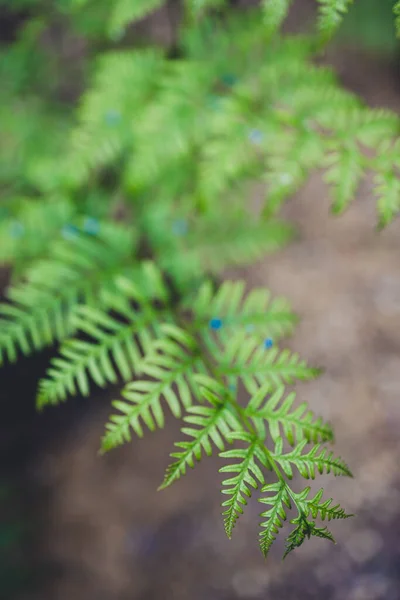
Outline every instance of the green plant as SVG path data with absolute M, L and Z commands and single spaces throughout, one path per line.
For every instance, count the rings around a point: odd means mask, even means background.
M 283 202 L 299 188 L 313 169 L 325 168 L 335 213 L 341 213 L 353 199 L 365 172 L 373 171 L 380 228 L 390 223 L 400 207 L 398 117 L 388 111 L 368 109 L 353 95 L 340 88 L 331 70 L 314 65 L 313 57 L 330 38 L 350 3 L 344 0 L 322 0 L 317 35 L 284 37 L 279 30 L 291 3 L 287 0 L 264 0 L 258 8 L 239 14 L 223 0 L 187 1 L 182 8 L 183 19 L 172 51 L 153 46 L 130 47 L 127 25 L 163 5 L 162 1 L 57 0 L 49 11 L 45 0 L 18 1 L 31 15 L 20 29 L 17 41 L 2 49 L 1 75 L 4 82 L 0 174 L 2 199 L 0 259 L 13 270 L 1 311 L 0 354 L 7 361 L 57 343 L 59 349 L 38 389 L 38 407 L 56 404 L 75 394 L 88 395 L 93 387 L 125 382 L 102 442 L 103 452 L 163 425 L 166 406 L 176 418 L 183 418 L 185 440 L 177 443 L 161 489 L 173 483 L 205 455 L 218 451 L 227 464 L 220 471 L 229 475 L 223 482 L 225 531 L 229 536 L 253 489 L 262 489 L 260 501 L 269 507 L 262 514 L 261 549 L 266 556 L 291 507 L 296 512 L 286 554 L 312 536 L 334 540 L 328 529 L 317 527 L 316 519 L 347 519 L 344 509 L 323 498 L 323 489 L 311 496 L 309 486 L 298 494 L 290 483 L 295 468 L 306 480 L 322 472 L 351 476 L 348 466 L 324 447 L 334 439 L 332 429 L 296 399 L 290 385 L 319 375 L 296 354 L 280 347 L 280 340 L 291 333 L 297 319 L 284 299 L 272 299 L 264 288 L 246 292 L 243 282 L 217 282 L 225 266 L 246 264 L 282 247 L 292 237 L 292 227 L 277 217 Z M 55 27 L 88 40 L 89 51 L 81 55 L 81 75 L 89 81 L 75 108 L 64 99 L 65 86 L 56 73 L 69 71 L 46 37 Z M 247 205 L 255 179 L 265 183 L 265 199 L 259 214 Z

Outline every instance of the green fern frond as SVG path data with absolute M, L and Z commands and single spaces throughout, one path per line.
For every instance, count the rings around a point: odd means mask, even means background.
M 230 401 L 230 395 L 223 387 L 220 392 L 221 396 L 216 395 L 203 387 L 201 392 L 211 406 L 193 406 L 188 409 L 189 415 L 182 420 L 191 425 L 195 425 L 196 429 L 189 427 L 182 428 L 182 432 L 193 440 L 175 443 L 175 447 L 184 449 L 169 455 L 177 460 L 170 464 L 166 471 L 164 481 L 159 489 L 164 489 L 186 473 L 187 467 L 194 468 L 195 460 L 200 461 L 203 452 L 210 457 L 213 451 L 212 444 L 221 452 L 224 450 L 227 438 L 231 442 L 230 435 L 233 431 L 240 431 L 241 424 L 237 417 Z M 195 381 L 202 381 L 199 377 Z
M 313 498 L 307 498 L 311 490 L 309 486 L 298 494 L 292 492 L 293 496 L 294 497 L 298 508 L 304 515 L 307 518 L 310 513 L 314 519 L 318 517 L 323 521 L 326 519 L 331 520 L 351 518 L 354 515 L 346 513 L 343 508 L 341 508 L 339 504 L 332 506 L 333 499 L 329 499 L 323 502 L 320 502 L 322 498 L 324 490 L 320 489 Z
M 265 24 L 269 32 L 274 32 L 278 30 L 284 21 L 289 11 L 292 0 L 262 0 L 262 7 L 264 19 Z
M 118 314 L 118 320 L 104 312 L 88 306 L 81 306 L 73 313 L 72 322 L 77 330 L 93 338 L 92 343 L 76 339 L 68 340 L 61 345 L 59 356 L 51 361 L 51 367 L 47 372 L 47 378 L 40 382 L 37 404 L 39 408 L 65 400 L 68 395 L 75 395 L 78 391 L 86 397 L 90 391 L 89 376 L 98 385 L 103 387 L 108 383 L 116 383 L 120 377 L 126 381 L 130 379 L 141 359 L 141 347 L 148 348 L 152 340 L 158 333 L 157 322 L 158 312 L 136 312 L 127 303 L 124 307 L 117 297 L 113 303 L 110 299 L 107 306 Z M 120 318 L 127 319 L 121 323 Z
M 139 123 L 142 120 L 140 116 L 152 93 L 157 89 L 159 76 L 165 68 L 161 53 L 154 49 L 111 52 L 100 57 L 91 88 L 83 97 L 78 112 L 78 124 L 71 134 L 68 154 L 64 168 L 66 185 L 78 186 L 88 179 L 89 174 L 111 164 L 123 155 L 123 151 L 131 151 L 134 138 L 131 123 L 132 113 Z
M 274 459 L 280 466 L 290 480 L 293 476 L 292 464 L 296 467 L 301 475 L 306 479 L 315 479 L 315 471 L 317 470 L 320 474 L 332 472 L 336 476 L 340 475 L 352 477 L 352 474 L 345 462 L 340 458 L 335 458 L 332 451 L 330 451 L 318 444 L 314 445 L 308 453 L 302 454 L 308 442 L 305 440 L 301 441 L 294 449 L 287 453 L 282 453 L 283 443 L 282 438 L 278 438 L 275 445 L 275 449 L 272 455 Z
M 265 485 L 260 491 L 270 494 L 276 492 L 274 496 L 263 497 L 258 499 L 259 502 L 270 506 L 270 508 L 259 515 L 267 520 L 260 523 L 260 525 L 263 529 L 260 533 L 260 545 L 262 553 L 266 557 L 279 531 L 287 517 L 284 505 L 290 510 L 291 506 L 290 498 L 286 483 L 282 481 L 278 481 L 277 483 Z
M 336 543 L 331 532 L 326 528 L 317 528 L 315 522 L 307 521 L 302 514 L 290 522 L 296 524 L 296 528 L 292 531 L 286 540 L 286 548 L 283 559 L 292 551 L 302 545 L 306 538 L 309 539 L 313 536 L 329 540 L 330 542 Z
M 313 443 L 333 441 L 333 432 L 331 427 L 323 422 L 321 418 L 316 418 L 312 411 L 308 409 L 307 403 L 302 403 L 294 409 L 293 406 L 296 396 L 295 392 L 290 393 L 284 398 L 285 386 L 280 386 L 275 391 L 268 382 L 261 387 L 251 398 L 244 413 L 255 422 L 262 420 L 267 422 L 272 440 L 276 442 L 281 434 L 281 429 L 285 437 L 291 445 L 304 440 L 308 443 Z
M 375 193 L 378 198 L 378 206 L 379 222 L 378 227 L 382 228 L 388 225 L 393 219 L 400 209 L 400 164 L 399 155 L 400 143 L 398 140 L 394 145 L 386 143 L 382 143 L 379 149 L 379 153 L 375 159 L 374 164 L 377 168 L 374 180 L 375 186 Z
M 119 278 L 116 282 L 116 289 L 104 295 L 104 309 L 81 305 L 75 308 L 71 317 L 71 324 L 73 329 L 90 338 L 91 342 L 78 339 L 69 339 L 61 345 L 60 356 L 51 361 L 52 366 L 47 372 L 47 378 L 40 381 L 37 403 L 40 409 L 47 404 L 53 404 L 65 400 L 69 394 L 74 395 L 79 391 L 83 395 L 88 395 L 90 387 L 89 382 L 90 377 L 98 385 L 103 387 L 108 383 L 116 383 L 120 377 L 127 382 L 138 369 L 142 353 L 148 351 L 157 335 L 161 335 L 160 323 L 168 318 L 168 309 L 156 309 L 152 304 L 153 300 L 165 297 L 166 290 L 160 286 L 160 282 L 157 277 L 158 273 L 149 262 L 142 271 L 142 285 L 137 286 L 127 279 Z M 140 284 L 140 270 L 138 270 L 138 283 Z M 133 308 L 132 303 L 138 305 Z M 107 314 L 112 311 L 113 315 Z
M 109 34 L 112 39 L 119 38 L 126 26 L 135 21 L 142 19 L 165 3 L 165 0 L 117 0 L 114 4 L 108 24 Z
M 245 296 L 245 283 L 241 281 L 226 281 L 219 286 L 218 290 L 214 290 L 212 283 L 208 282 L 203 283 L 194 296 L 189 296 L 182 304 L 183 308 L 192 312 L 194 317 L 194 327 L 205 335 L 211 319 L 218 318 L 221 322 L 221 327 L 217 332 L 223 341 L 226 337 L 231 341 L 233 332 L 246 331 L 257 337 L 264 338 L 268 336 L 278 339 L 292 332 L 294 327 L 298 320 L 286 299 L 280 298 L 271 299 L 271 294 L 264 288 L 255 288 Z
M 178 419 L 182 414 L 181 404 L 187 409 L 192 405 L 192 394 L 197 390 L 194 374 L 198 372 L 203 373 L 207 371 L 196 340 L 190 334 L 172 324 L 163 326 L 162 331 L 167 337 L 157 342 L 140 364 L 140 374 L 152 378 L 152 380 L 138 380 L 128 384 L 124 389 L 122 393 L 124 400 L 113 402 L 113 406 L 122 414 L 112 415 L 107 426 L 107 432 L 104 436 L 102 446 L 103 450 L 107 450 L 131 440 L 131 430 L 140 437 L 144 436 L 142 422 L 152 431 L 164 425 L 164 411 L 160 400 L 164 398 L 174 416 Z
M 225 530 L 228 537 L 231 538 L 234 527 L 240 515 L 243 514 L 243 506 L 247 505 L 247 498 L 251 497 L 252 492 L 250 488 L 258 489 L 260 484 L 263 485 L 265 480 L 262 472 L 256 461 L 266 468 L 270 468 L 269 467 L 265 454 L 260 447 L 260 442 L 258 438 L 240 430 L 239 432 L 233 432 L 230 436 L 231 440 L 238 440 L 246 443 L 248 448 L 242 449 L 235 449 L 222 452 L 220 456 L 227 459 L 238 459 L 240 462 L 224 466 L 218 471 L 222 473 L 235 473 L 235 475 L 223 481 L 223 486 L 222 493 L 230 496 L 229 499 L 223 502 L 222 506 L 227 508 L 223 513 Z
M 76 211 L 72 203 L 65 197 L 60 196 L 39 201 L 29 198 L 13 198 L 12 202 L 5 202 L 1 209 L 0 218 L 0 264 L 8 264 L 12 263 L 17 271 L 32 259 L 41 258 L 47 251 L 52 240 L 60 236 L 63 226 L 74 221 Z
M 122 227 L 118 227 L 119 237 L 115 238 L 114 226 L 104 228 L 98 236 L 80 235 L 76 228 L 72 230 L 72 239 L 56 241 L 50 249 L 51 258 L 37 261 L 27 270 L 23 281 L 7 289 L 6 296 L 9 302 L 0 305 L 1 332 L 0 337 L 0 357 L 2 361 L 5 354 L 10 361 L 15 361 L 19 351 L 28 354 L 62 339 L 74 331 L 72 315 L 78 304 L 101 305 L 104 295 L 113 284 L 115 276 L 123 272 L 125 262 L 132 252 L 133 242 L 131 232 Z
M 247 390 L 251 393 L 255 393 L 260 386 L 268 382 L 274 387 L 280 387 L 283 383 L 292 384 L 297 380 L 309 380 L 318 376 L 321 370 L 307 366 L 307 362 L 299 358 L 298 354 L 276 348 L 267 349 L 263 343 L 256 337 L 250 337 L 238 334 L 234 336 L 229 345 L 222 350 L 214 346 L 213 355 L 217 362 L 216 372 L 226 377 L 237 377 L 242 380 Z
M 328 41 L 334 34 L 340 25 L 344 16 L 347 12 L 353 0 L 318 0 L 320 5 L 319 12 L 319 21 L 318 25 L 322 41 Z
M 188 279 L 205 272 L 212 273 L 220 273 L 225 267 L 249 264 L 285 246 L 293 236 L 293 228 L 288 224 L 282 221 L 253 221 L 244 213 L 227 215 L 221 223 L 221 216 L 220 211 L 213 221 L 209 218 L 193 226 L 186 236 L 180 247 L 174 247 L 172 251 L 160 254 L 159 260 L 167 272 L 173 274 L 175 279 L 180 280 L 184 277 Z
M 327 161 L 329 165 L 329 169 L 325 177 L 326 182 L 334 185 L 332 193 L 334 199 L 332 210 L 335 214 L 339 214 L 345 210 L 355 196 L 366 167 L 366 161 L 361 154 L 359 147 L 356 144 L 351 143 L 327 156 Z

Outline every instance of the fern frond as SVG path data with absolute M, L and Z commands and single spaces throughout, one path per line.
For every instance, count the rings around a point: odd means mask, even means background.
M 6 355 L 10 361 L 15 361 L 19 351 L 28 354 L 62 339 L 73 332 L 72 314 L 79 304 L 91 304 L 96 306 L 102 303 L 102 299 L 107 290 L 112 287 L 115 276 L 124 271 L 124 264 L 132 251 L 133 243 L 131 232 L 121 227 L 117 227 L 119 235 L 116 240 L 113 226 L 111 226 L 112 235 L 108 236 L 107 227 L 96 237 L 79 235 L 75 230 L 72 239 L 56 241 L 50 249 L 50 259 L 44 259 L 36 262 L 27 270 L 24 281 L 8 289 L 6 295 L 9 302 L 0 305 L 1 332 L 0 337 L 0 360 Z
M 52 240 L 60 236 L 63 227 L 74 220 L 76 211 L 73 205 L 67 198 L 61 196 L 39 201 L 29 198 L 13 199 L 12 203 L 6 203 L 2 208 L 0 222 L 0 264 L 12 264 L 18 270 L 32 259 L 41 258 L 47 251 Z
M 281 26 L 285 19 L 288 13 L 292 0 L 262 0 L 262 7 L 264 19 L 264 22 L 269 32 L 274 32 L 278 30 Z
M 165 3 L 165 0 L 117 0 L 114 4 L 108 24 L 109 34 L 111 38 L 119 38 L 126 26 L 135 21 L 142 19 Z
M 280 386 L 276 390 L 268 383 L 260 387 L 250 400 L 244 413 L 255 422 L 262 420 L 267 422 L 271 438 L 275 443 L 281 435 L 281 431 L 291 445 L 304 440 L 308 443 L 313 443 L 333 441 L 333 431 L 329 424 L 325 424 L 321 418 L 316 418 L 312 411 L 308 410 L 308 405 L 304 402 L 294 409 L 293 406 L 296 396 L 295 392 L 290 393 L 284 398 L 285 386 Z
M 345 210 L 355 196 L 366 167 L 366 161 L 362 155 L 359 148 L 356 144 L 351 143 L 327 156 L 327 161 L 329 169 L 325 177 L 326 182 L 334 185 L 332 192 L 334 200 L 332 210 L 335 214 L 339 214 Z
M 268 520 L 261 522 L 260 526 L 264 529 L 260 533 L 260 545 L 262 553 L 266 557 L 279 531 L 287 517 L 284 505 L 289 509 L 291 508 L 290 496 L 287 489 L 287 485 L 282 481 L 278 481 L 277 483 L 265 485 L 261 490 L 264 493 L 276 493 L 272 496 L 264 497 L 258 499 L 259 502 L 270 506 L 270 508 L 259 515 Z
M 221 223 L 221 213 L 219 212 L 212 221 L 209 217 L 202 222 L 199 218 L 195 225 L 189 232 L 180 246 L 160 255 L 159 260 L 167 272 L 173 274 L 175 279 L 190 278 L 205 272 L 212 273 L 219 273 L 225 268 L 231 266 L 239 266 L 252 263 L 266 255 L 284 247 L 293 236 L 293 228 L 289 225 L 282 221 L 273 221 L 253 220 L 244 213 L 227 215 Z
M 188 333 L 174 325 L 163 325 L 162 331 L 167 337 L 158 341 L 141 363 L 140 368 L 141 375 L 151 377 L 152 381 L 144 380 L 133 381 L 126 386 L 122 393 L 124 400 L 113 402 L 113 406 L 122 414 L 112 415 L 107 426 L 107 431 L 103 439 L 102 448 L 107 450 L 131 440 L 131 430 L 140 437 L 144 436 L 142 422 L 152 431 L 164 425 L 164 410 L 161 403 L 162 397 L 166 401 L 173 415 L 178 418 L 182 414 L 181 403 L 187 410 L 192 404 L 192 395 L 197 389 L 194 377 L 196 372 L 206 373 L 206 368 L 196 340 Z
M 123 305 L 117 297 L 113 303 L 110 299 L 108 305 L 124 322 L 110 316 L 106 312 L 87 306 L 77 308 L 72 318 L 72 322 L 76 329 L 93 338 L 92 342 L 82 341 L 78 339 L 67 340 L 60 348 L 59 356 L 51 361 L 51 367 L 47 372 L 47 378 L 40 382 L 37 404 L 39 408 L 65 400 L 68 395 L 75 395 L 78 391 L 85 396 L 89 394 L 89 376 L 102 388 L 108 383 L 116 383 L 120 377 L 126 381 L 130 379 L 140 361 L 142 347 L 146 350 L 158 332 L 158 312 L 148 310 L 141 312 L 134 311 L 128 304 Z
M 241 425 L 230 402 L 230 394 L 222 388 L 220 397 L 206 389 L 202 388 L 202 394 L 208 402 L 210 406 L 193 406 L 188 409 L 189 415 L 182 419 L 191 426 L 195 425 L 196 429 L 189 427 L 182 428 L 182 432 L 193 440 L 175 443 L 175 447 L 184 449 L 169 455 L 177 460 L 170 464 L 166 471 L 164 481 L 159 489 L 164 489 L 186 473 L 187 467 L 194 468 L 195 460 L 200 461 L 203 451 L 207 456 L 211 456 L 213 449 L 213 444 L 220 452 L 224 450 L 227 438 L 231 441 L 229 435 L 234 431 L 240 431 Z
M 319 12 L 319 29 L 322 40 L 327 42 L 333 36 L 343 19 L 353 1 L 354 0 L 318 0 L 320 5 Z
M 251 497 L 252 492 L 250 488 L 258 489 L 260 484 L 263 485 L 265 480 L 262 472 L 256 461 L 266 468 L 270 468 L 265 454 L 260 447 L 260 442 L 258 438 L 248 433 L 240 431 L 241 432 L 234 432 L 229 436 L 233 440 L 239 440 L 247 444 L 247 448 L 243 449 L 235 449 L 222 452 L 220 456 L 227 459 L 238 459 L 240 462 L 228 465 L 221 468 L 218 472 L 225 473 L 230 473 L 235 475 L 223 481 L 223 486 L 222 493 L 230 496 L 229 499 L 223 502 L 222 506 L 227 508 L 223 513 L 225 530 L 228 537 L 231 538 L 233 529 L 240 515 L 243 514 L 243 507 L 248 503 L 246 498 Z
M 207 281 L 201 286 L 195 296 L 189 296 L 182 304 L 183 308 L 192 311 L 194 318 L 194 327 L 205 334 L 210 324 L 210 319 L 217 318 L 222 322 L 217 334 L 223 339 L 231 340 L 233 333 L 237 331 L 246 331 L 262 339 L 269 336 L 278 339 L 292 332 L 298 318 L 292 311 L 286 299 L 280 298 L 271 299 L 269 291 L 263 288 L 255 288 L 245 296 L 245 283 L 241 281 L 225 281 L 219 287 L 215 292 L 212 283 Z
M 143 269 L 138 270 L 138 285 L 121 277 L 116 282 L 117 289 L 104 295 L 104 309 L 81 305 L 75 308 L 71 317 L 72 327 L 92 340 L 69 339 L 63 343 L 60 349 L 60 356 L 51 361 L 51 367 L 47 372 L 47 377 L 40 382 L 37 403 L 40 408 L 47 404 L 52 404 L 65 400 L 69 394 L 74 395 L 79 391 L 83 396 L 89 393 L 89 377 L 101 388 L 108 383 L 116 383 L 120 377 L 126 381 L 138 370 L 142 353 L 148 351 L 157 335 L 161 335 L 160 323 L 168 318 L 169 312 L 168 308 L 158 309 L 151 304 L 154 299 L 165 298 L 166 290 L 160 286 L 159 274 L 151 263 L 145 264 Z M 132 303 L 138 305 L 133 308 Z
M 324 490 L 320 489 L 313 498 L 307 498 L 311 490 L 309 486 L 298 494 L 292 492 L 293 496 L 294 497 L 298 508 L 304 515 L 307 518 L 310 513 L 314 519 L 318 517 L 323 521 L 326 520 L 346 519 L 355 515 L 346 513 L 342 507 L 338 504 L 332 506 L 333 500 L 330 498 L 323 502 L 320 502 L 322 498 Z
M 297 518 L 292 520 L 291 523 L 296 524 L 296 528 L 292 531 L 286 540 L 286 548 L 283 559 L 292 551 L 302 545 L 306 538 L 309 539 L 313 536 L 329 540 L 334 543 L 336 543 L 331 532 L 326 527 L 322 528 L 317 528 L 315 522 L 311 522 L 306 520 L 303 515 L 299 515 Z
M 85 182 L 90 174 L 114 162 L 126 152 L 131 151 L 133 143 L 133 137 L 131 129 L 131 117 L 133 113 L 138 122 L 142 120 L 140 116 L 150 96 L 157 87 L 159 77 L 165 68 L 161 53 L 153 49 L 133 52 L 126 51 L 110 52 L 100 57 L 91 88 L 83 97 L 78 112 L 78 124 L 71 134 L 68 153 L 64 167 L 66 184 L 75 187 Z
M 374 166 L 376 166 L 376 174 L 374 179 L 375 187 L 375 193 L 378 199 L 379 228 L 383 228 L 391 222 L 400 209 L 400 164 L 399 155 L 400 143 L 398 140 L 394 145 L 386 143 L 382 143 L 379 149 L 379 153 L 374 162 Z
M 307 366 L 306 361 L 302 360 L 297 353 L 292 353 L 288 350 L 281 351 L 277 348 L 269 348 L 256 337 L 249 337 L 239 334 L 222 350 L 216 347 L 209 349 L 214 350 L 213 355 L 217 362 L 216 372 L 226 377 L 237 377 L 242 380 L 247 390 L 251 393 L 255 393 L 262 384 L 269 383 L 274 387 L 280 387 L 283 383 L 292 384 L 297 380 L 309 380 L 318 376 L 321 370 Z
M 331 471 L 335 476 L 342 475 L 352 477 L 352 474 L 345 462 L 340 458 L 335 458 L 332 451 L 330 451 L 318 444 L 314 445 L 308 453 L 303 454 L 303 450 L 307 444 L 307 440 L 302 441 L 290 452 L 283 454 L 282 450 L 283 446 L 282 438 L 278 438 L 275 445 L 275 449 L 272 455 L 274 459 L 280 466 L 290 480 L 293 476 L 292 464 L 294 465 L 305 479 L 314 479 L 316 470 L 322 475 L 325 471 L 328 475 Z

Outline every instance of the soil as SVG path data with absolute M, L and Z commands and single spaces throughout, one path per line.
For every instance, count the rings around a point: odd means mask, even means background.
M 33 410 L 34 388 L 47 356 L 8 369 L 2 382 L 3 405 L 14 407 L 6 416 L 10 437 L 1 436 L 2 450 L 19 448 L 11 474 L 33 527 L 28 561 L 40 575 L 36 585 L 19 597 L 23 600 L 245 600 L 257 599 L 400 600 L 400 476 L 398 468 L 400 457 L 400 273 L 399 220 L 382 233 L 375 233 L 375 208 L 370 181 L 366 181 L 352 207 L 340 218 L 330 216 L 327 190 L 318 174 L 285 207 L 285 215 L 298 226 L 299 239 L 282 252 L 244 270 L 227 273 L 227 277 L 244 277 L 250 286 L 267 286 L 276 294 L 288 297 L 302 321 L 289 346 L 326 371 L 318 381 L 299 386 L 299 394 L 316 412 L 332 422 L 336 432 L 336 451 L 349 462 L 356 479 L 319 478 L 317 484 L 357 517 L 330 525 L 338 542 L 336 546 L 320 540 L 311 540 L 282 562 L 283 544 L 279 538 L 265 563 L 257 547 L 259 504 L 251 500 L 230 541 L 225 537 L 220 512 L 218 459 L 209 458 L 168 490 L 157 492 L 174 441 L 179 437 L 179 425 L 171 419 L 164 430 L 99 458 L 99 442 L 109 410 L 110 395 L 94 395 L 90 401 L 78 399 L 38 417 Z M 399 109 L 400 97 L 395 69 L 385 61 L 344 51 L 329 54 L 345 84 L 362 95 L 369 104 Z

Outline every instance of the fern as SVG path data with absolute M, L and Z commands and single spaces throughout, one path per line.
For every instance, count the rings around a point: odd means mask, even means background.
M 186 409 L 192 405 L 191 390 L 194 386 L 193 373 L 204 371 L 204 366 L 195 340 L 184 332 L 174 326 L 163 326 L 163 331 L 168 333 L 171 339 L 162 340 L 157 343 L 156 347 L 162 354 L 152 352 L 141 362 L 140 371 L 142 375 L 152 377 L 155 381 L 135 381 L 127 385 L 122 394 L 126 401 L 115 401 L 112 405 L 124 414 L 112 416 L 107 426 L 108 431 L 103 440 L 103 450 L 130 440 L 130 427 L 140 438 L 143 434 L 141 420 L 152 432 L 157 427 L 164 427 L 164 413 L 159 400 L 164 397 L 173 415 L 178 418 L 181 416 L 181 403 Z M 177 344 L 184 344 L 184 348 L 179 348 Z M 177 387 L 177 394 L 173 388 L 174 383 Z
M 314 479 L 316 468 L 321 475 L 325 472 L 328 474 L 332 471 L 335 476 L 340 475 L 351 476 L 351 472 L 341 458 L 333 458 L 333 453 L 328 451 L 317 444 L 308 453 L 302 454 L 307 444 L 307 440 L 300 442 L 294 449 L 287 453 L 283 453 L 283 443 L 281 438 L 278 438 L 272 455 L 274 459 L 279 465 L 290 480 L 293 476 L 292 464 L 297 468 L 302 477 Z
M 43 0 L 17 0 L 14 7 L 32 11 L 14 42 L 2 48 L 0 74 L 4 89 L 1 105 L 0 183 L 3 200 L 0 215 L 0 262 L 12 271 L 0 310 L 0 357 L 3 362 L 57 344 L 58 350 L 38 388 L 38 407 L 65 401 L 70 395 L 88 395 L 94 387 L 119 386 L 120 390 L 102 440 L 103 453 L 164 426 L 167 413 L 183 421 L 184 440 L 176 443 L 160 489 L 175 483 L 203 458 L 217 453 L 222 462 L 223 522 L 229 538 L 251 495 L 258 491 L 266 509 L 261 516 L 260 546 L 265 557 L 287 519 L 295 526 L 286 539 L 286 555 L 312 536 L 333 540 L 332 532 L 316 523 L 351 517 L 320 490 L 312 498 L 309 486 L 296 492 L 293 475 L 312 480 L 318 473 L 351 476 L 348 465 L 328 448 L 334 430 L 297 397 L 291 386 L 321 373 L 282 343 L 298 322 L 286 299 L 275 298 L 264 288 L 247 291 L 243 281 L 218 281 L 225 268 L 245 265 L 283 247 L 293 237 L 293 228 L 277 217 L 283 203 L 303 185 L 314 170 L 324 170 L 334 213 L 343 213 L 355 197 L 365 175 L 372 174 L 380 228 L 389 225 L 400 211 L 399 117 L 390 111 L 371 109 L 339 85 L 332 71 L 315 62 L 316 51 L 329 41 L 351 4 L 351 0 L 319 0 L 317 31 L 307 36 L 284 35 L 281 30 L 292 3 L 288 0 L 262 0 L 254 10 L 237 13 L 226 0 L 186 0 L 173 48 L 131 46 L 130 26 L 167 4 L 162 0 L 58 0 L 50 10 Z M 88 47 L 76 73 L 57 52 L 42 51 L 42 39 L 53 40 L 55 23 L 68 38 L 84 39 Z M 261 184 L 261 202 L 254 211 L 250 199 L 255 181 Z M 400 3 L 394 4 L 397 26 Z
M 0 338 L 0 358 L 5 353 L 10 361 L 15 361 L 19 350 L 28 355 L 34 350 L 38 350 L 72 333 L 75 327 L 71 316 L 80 303 L 96 306 L 102 304 L 104 293 L 113 286 L 113 278 L 123 271 L 123 261 L 132 251 L 131 237 L 123 228 L 118 231 L 118 239 L 114 238 L 113 227 L 109 236 L 106 228 L 98 237 L 82 236 L 74 229 L 72 239 L 56 241 L 52 249 L 53 259 L 43 259 L 33 264 L 27 271 L 23 281 L 8 289 L 7 298 L 11 302 L 0 304 L 1 329 Z
M 262 5 L 264 16 L 265 24 L 268 30 L 272 32 L 276 31 L 281 25 L 285 19 L 288 13 L 291 4 L 291 0 L 262 0 Z
M 187 466 L 194 468 L 195 459 L 200 462 L 203 450 L 207 456 L 211 456 L 213 449 L 212 445 L 222 452 L 225 447 L 227 440 L 231 442 L 231 433 L 240 429 L 240 422 L 236 415 L 228 393 L 222 386 L 216 386 L 213 380 L 208 380 L 208 386 L 221 394 L 220 396 L 205 387 L 201 388 L 201 393 L 210 406 L 193 406 L 188 409 L 188 416 L 184 417 L 184 421 L 191 425 L 196 425 L 196 429 L 186 427 L 182 429 L 182 433 L 193 438 L 190 442 L 179 442 L 175 444 L 177 448 L 182 448 L 183 450 L 172 453 L 171 457 L 177 459 L 167 468 L 163 484 L 159 488 L 164 489 L 186 473 Z M 204 385 L 204 377 L 201 381 Z
M 126 26 L 131 22 L 141 19 L 164 4 L 164 0 L 118 0 L 113 7 L 109 21 L 109 34 L 111 38 L 118 39 Z
M 233 432 L 230 436 L 232 440 L 239 440 L 248 444 L 247 448 L 230 450 L 223 452 L 220 456 L 227 459 L 238 459 L 240 463 L 230 464 L 221 468 L 219 472 L 235 474 L 235 475 L 223 481 L 223 488 L 222 493 L 231 496 L 221 505 L 228 508 L 223 512 L 225 530 L 228 537 L 232 536 L 233 529 L 240 515 L 243 514 L 243 508 L 247 503 L 247 498 L 251 496 L 251 488 L 256 489 L 265 482 L 264 475 L 258 463 L 268 469 L 268 462 L 264 453 L 259 446 L 260 443 L 258 438 L 245 432 Z
M 333 441 L 333 432 L 331 427 L 323 422 L 321 418 L 315 418 L 313 413 L 307 407 L 307 403 L 302 403 L 295 409 L 292 408 L 297 394 L 292 392 L 281 402 L 285 390 L 284 386 L 279 387 L 271 392 L 272 385 L 268 383 L 259 388 L 250 401 L 246 409 L 246 415 L 251 418 L 259 429 L 266 420 L 271 437 L 274 442 L 278 442 L 280 436 L 281 428 L 284 436 L 291 445 L 294 445 L 296 441 L 300 443 L 304 440 L 309 443 L 311 442 L 315 444 L 319 442 Z M 263 407 L 262 404 L 267 397 L 267 400 Z
M 262 488 L 262 492 L 267 493 L 271 493 L 276 492 L 275 495 L 259 498 L 259 502 L 270 506 L 271 507 L 259 515 L 267 520 L 260 523 L 260 525 L 263 529 L 260 533 L 260 547 L 263 554 L 266 557 L 279 531 L 282 527 L 283 523 L 287 518 L 285 506 L 289 509 L 291 508 L 290 496 L 286 485 L 284 481 L 279 481 L 276 483 L 267 485 Z
M 308 366 L 305 361 L 300 359 L 298 355 L 287 350 L 280 352 L 278 348 L 269 349 L 255 337 L 247 337 L 243 335 L 237 335 L 232 340 L 228 348 L 224 348 L 223 352 L 215 351 L 214 354 L 220 361 L 217 370 L 218 374 L 226 376 L 240 377 L 247 389 L 252 392 L 265 382 L 269 383 L 273 386 L 278 387 L 285 383 L 293 384 L 296 379 L 303 380 L 312 379 L 318 375 L 319 370 Z
M 336 31 L 340 24 L 344 16 L 347 12 L 353 0 L 317 0 L 320 4 L 319 27 L 322 39 L 325 41 L 330 39 Z
M 116 282 L 116 289 L 104 295 L 104 310 L 89 305 L 76 308 L 71 319 L 72 327 L 92 339 L 91 343 L 80 339 L 67 339 L 60 348 L 60 358 L 52 359 L 52 368 L 48 370 L 46 379 L 40 382 L 37 404 L 40 408 L 49 403 L 55 403 L 66 398 L 68 394 L 76 394 L 77 390 L 85 396 L 89 393 L 89 374 L 98 386 L 117 382 L 119 374 L 125 380 L 129 380 L 140 361 L 141 352 L 150 347 L 151 341 L 159 332 L 160 317 L 167 318 L 168 308 L 161 313 L 152 306 L 152 300 L 160 299 L 165 301 L 167 292 L 159 278 L 159 273 L 151 268 L 143 268 L 141 286 L 137 287 L 127 279 L 119 278 Z M 133 301 L 137 306 L 135 311 L 132 305 Z M 112 311 L 115 316 L 110 316 L 107 312 Z

